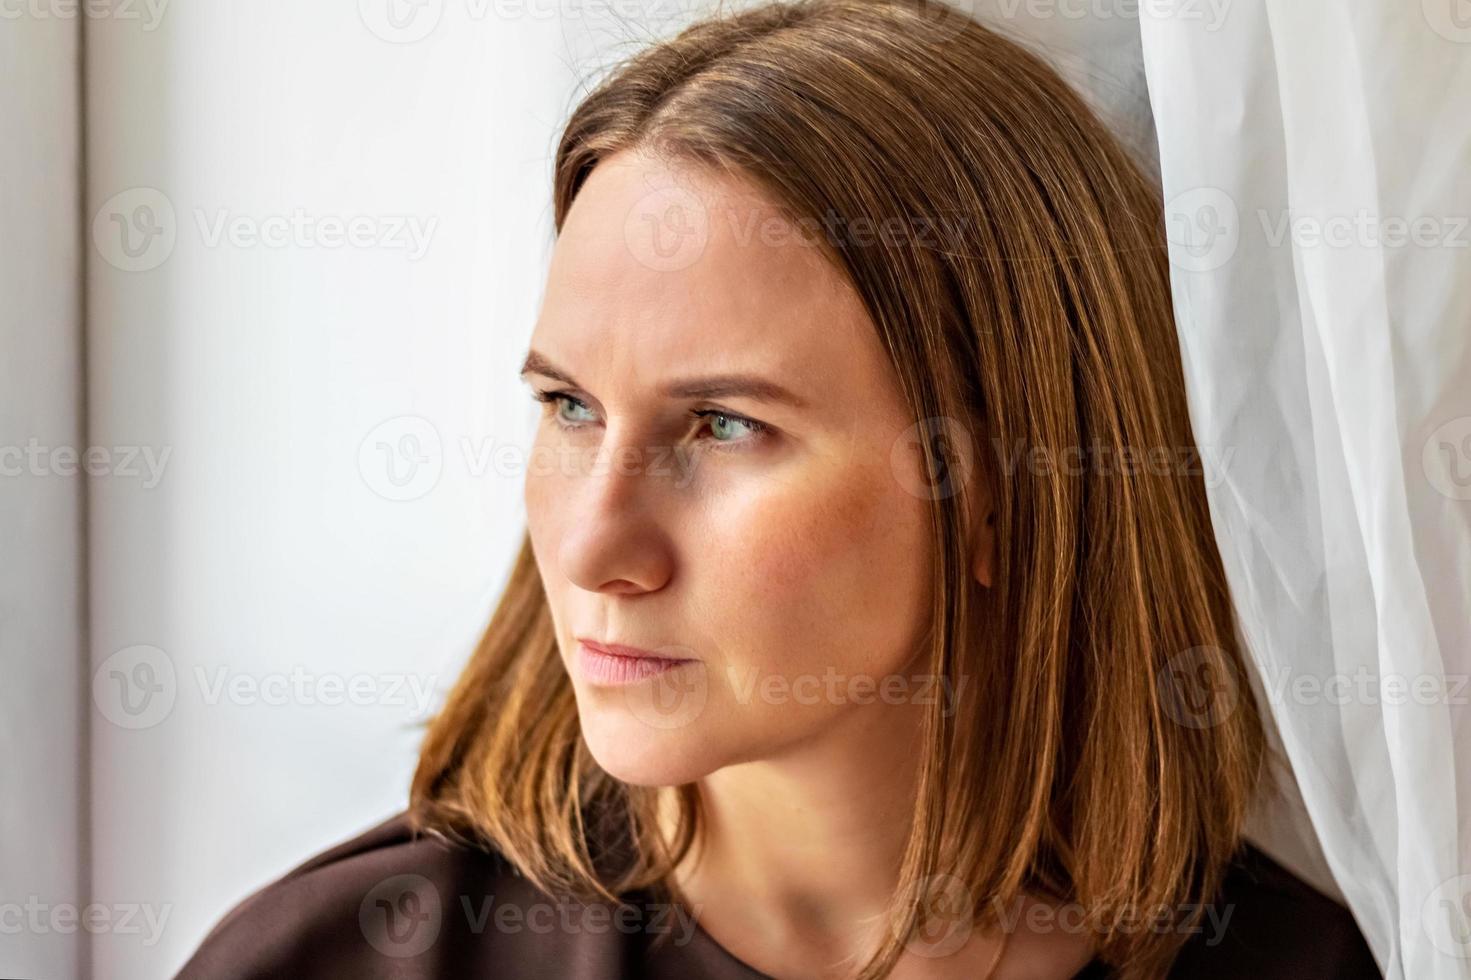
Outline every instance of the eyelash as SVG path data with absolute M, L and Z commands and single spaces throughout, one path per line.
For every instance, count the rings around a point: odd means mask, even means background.
M 713 444 L 722 450 L 740 451 L 755 443 L 764 440 L 769 434 L 769 428 L 766 424 L 725 410 L 700 409 L 689 412 L 690 420 L 703 420 L 719 417 L 736 422 L 752 431 L 748 437 L 732 442 L 712 440 Z M 555 409 L 555 403 L 561 400 L 569 401 L 584 409 L 589 408 L 586 404 L 566 391 L 554 391 L 534 390 L 533 397 L 537 402 L 553 405 L 552 416 L 557 425 L 564 431 L 580 428 L 581 424 L 569 424 L 559 418 Z

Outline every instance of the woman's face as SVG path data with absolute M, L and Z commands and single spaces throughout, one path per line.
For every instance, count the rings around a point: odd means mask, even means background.
M 914 716 L 904 706 L 945 695 L 909 670 L 928 626 L 928 497 L 918 488 L 922 464 L 915 427 L 860 299 L 836 270 L 745 183 L 625 152 L 600 163 L 579 193 L 556 243 L 525 380 L 537 392 L 562 393 L 544 406 L 524 489 L 530 537 L 553 617 L 560 654 L 573 683 L 584 738 L 600 766 L 627 783 L 667 786 L 690 782 L 731 764 L 777 756 L 823 736 L 858 711 L 871 721 Z M 652 677 L 616 685 L 589 675 L 581 661 L 579 640 L 636 647 L 688 662 Z

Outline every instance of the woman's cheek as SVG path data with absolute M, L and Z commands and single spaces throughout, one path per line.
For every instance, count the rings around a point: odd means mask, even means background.
M 751 641 L 775 655 L 762 658 L 786 664 L 831 658 L 835 646 L 848 649 L 864 632 L 867 618 L 884 615 L 882 610 L 901 570 L 883 567 L 905 550 L 905 543 L 890 538 L 909 534 L 910 517 L 883 499 L 883 475 L 854 466 L 843 472 L 818 472 L 801 481 L 784 481 L 737 499 L 727 498 L 720 507 L 721 520 L 695 532 L 707 544 L 695 552 L 708 566 L 710 595 L 719 596 L 732 625 L 752 631 Z
M 827 546 L 819 544 L 829 536 L 821 512 L 824 508 L 801 482 L 756 480 L 742 491 L 732 489 L 706 499 L 697 527 L 691 529 L 691 552 L 720 583 L 715 591 L 726 594 L 732 603 L 727 607 L 739 615 L 760 615 L 760 610 L 800 602 L 829 558 Z

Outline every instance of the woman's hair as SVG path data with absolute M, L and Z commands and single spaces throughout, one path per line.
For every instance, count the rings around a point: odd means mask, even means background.
M 555 225 L 559 231 L 581 186 L 601 160 L 629 148 L 741 178 L 803 227 L 827 227 L 816 243 L 856 290 L 882 341 L 915 421 L 941 435 L 969 433 L 967 451 L 991 483 L 996 550 L 992 588 L 972 579 L 967 491 L 931 494 L 933 586 L 927 669 L 957 691 L 962 675 L 972 678 L 963 710 L 928 709 L 913 831 L 902 862 L 901 883 L 955 876 L 970 890 L 977 926 L 992 926 L 1025 888 L 1072 904 L 1102 957 L 1130 978 L 1162 976 L 1234 857 L 1267 748 L 1244 668 L 1193 440 L 1171 307 L 1161 197 L 1076 94 L 1039 58 L 976 22 L 914 0 L 790 0 L 706 19 L 622 62 L 574 110 L 555 153 Z M 673 888 L 669 872 L 696 840 L 701 818 L 695 786 L 678 786 L 679 834 L 666 848 L 654 817 L 661 789 L 626 785 L 600 769 L 586 746 L 530 542 L 525 538 L 504 594 L 472 658 L 426 735 L 409 804 L 419 827 L 496 848 L 543 890 L 615 900 L 634 887 Z M 895 933 L 856 976 L 883 977 L 923 920 L 918 903 L 895 901 Z M 967 461 L 950 455 L 955 439 L 921 439 L 930 474 Z M 622 861 L 598 852 L 592 820 L 623 835 Z

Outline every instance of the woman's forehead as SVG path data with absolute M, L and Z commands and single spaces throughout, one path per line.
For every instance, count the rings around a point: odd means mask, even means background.
M 532 346 L 551 359 L 587 371 L 618 363 L 652 381 L 693 373 L 750 373 L 809 388 L 827 378 L 850 380 L 883 370 L 883 353 L 863 305 L 854 290 L 814 243 L 776 232 L 777 222 L 790 226 L 780 210 L 740 183 L 683 170 L 672 174 L 655 159 L 624 154 L 599 166 L 581 189 L 556 243 Z M 672 255 L 678 234 L 702 235 L 684 259 L 659 262 Z
M 674 166 L 645 153 L 619 153 L 598 165 L 582 186 L 565 219 L 552 255 L 551 281 L 585 291 L 638 293 L 688 305 L 716 299 L 727 307 L 765 312 L 778 304 L 830 305 L 835 301 L 857 301 L 841 272 L 831 264 L 814 238 L 784 214 L 783 209 L 750 184 L 734 176 L 687 164 Z

